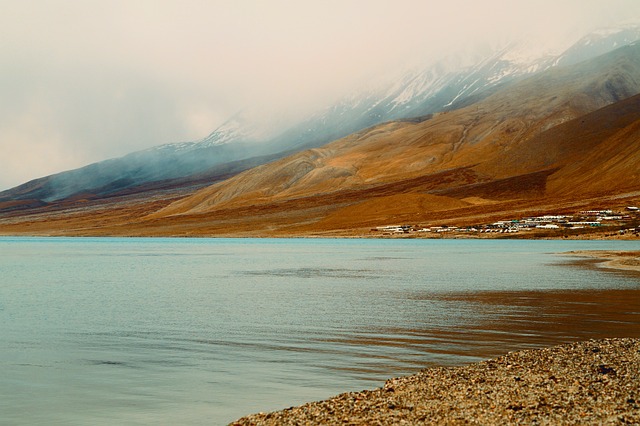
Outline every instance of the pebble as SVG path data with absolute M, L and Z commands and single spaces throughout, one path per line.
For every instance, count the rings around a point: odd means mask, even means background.
M 562 345 L 549 348 L 513 352 L 495 359 L 460 367 L 430 368 L 410 376 L 388 380 L 382 388 L 368 391 L 345 393 L 323 401 L 314 402 L 276 412 L 250 415 L 231 423 L 233 425 L 313 425 L 342 424 L 346 425 L 447 424 L 476 424 L 481 425 L 514 424 L 640 424 L 640 338 L 594 340 Z

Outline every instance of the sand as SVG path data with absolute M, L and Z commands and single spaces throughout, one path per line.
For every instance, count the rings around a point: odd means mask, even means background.
M 587 251 L 571 251 L 563 254 L 583 258 L 595 259 L 599 267 L 629 271 L 633 271 L 640 272 L 640 251 L 618 251 L 596 250 L 589 250 Z
M 593 340 L 541 349 L 513 352 L 495 359 L 461 367 L 432 368 L 410 376 L 388 380 L 380 389 L 345 393 L 324 401 L 314 402 L 272 413 L 259 413 L 234 421 L 232 425 L 286 425 L 337 424 L 360 425 L 433 424 L 640 424 L 640 338 L 635 338 Z

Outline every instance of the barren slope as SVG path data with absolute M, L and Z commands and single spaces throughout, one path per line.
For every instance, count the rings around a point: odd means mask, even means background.
M 640 202 L 640 145 L 640 68 L 640 44 L 620 49 L 598 59 L 562 69 L 557 69 L 506 87 L 472 106 L 418 120 L 387 123 L 358 132 L 320 148 L 305 151 L 244 172 L 193 193 L 193 188 L 163 188 L 147 193 L 123 194 L 106 200 L 74 199 L 64 206 L 37 206 L 24 212 L 0 214 L 0 234 L 95 235 L 222 235 L 230 236 L 361 235 L 374 226 L 393 224 L 471 224 L 516 216 L 603 206 L 625 193 L 633 203 Z
M 152 215 L 155 219 L 176 215 L 204 214 L 219 210 L 332 195 L 332 206 L 337 198 L 352 206 L 336 214 L 364 219 L 367 211 L 392 209 L 404 214 L 416 208 L 416 197 L 388 198 L 401 193 L 429 193 L 449 197 L 437 199 L 442 206 L 463 207 L 465 197 L 477 197 L 500 202 L 563 195 L 598 193 L 604 188 L 610 191 L 635 189 L 639 184 L 637 179 L 620 186 L 607 183 L 619 180 L 620 175 L 638 169 L 637 144 L 638 97 L 618 102 L 640 92 L 640 45 L 624 48 L 597 60 L 549 72 L 504 89 L 480 103 L 463 109 L 438 115 L 420 123 L 392 122 L 371 128 L 317 149 L 309 150 L 245 172 L 231 179 L 201 190 L 192 196 L 176 202 Z M 382 185 L 409 183 L 392 194 L 377 191 Z M 585 177 L 584 169 L 594 170 L 601 178 L 597 181 Z M 612 104 L 611 108 L 598 110 Z

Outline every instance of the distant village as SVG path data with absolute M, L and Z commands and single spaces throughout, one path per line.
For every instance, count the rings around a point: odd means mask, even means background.
M 628 206 L 624 211 L 602 210 L 587 210 L 568 215 L 553 214 L 515 219 L 501 220 L 496 222 L 462 227 L 447 225 L 426 227 L 417 225 L 389 225 L 381 226 L 371 229 L 372 232 L 379 233 L 385 236 L 399 236 L 409 234 L 429 236 L 464 235 L 530 233 L 534 230 L 537 237 L 543 234 L 555 235 L 566 233 L 562 231 L 572 231 L 571 234 L 580 234 L 586 231 L 604 231 L 609 230 L 617 235 L 621 235 L 640 238 L 640 212 L 637 206 Z

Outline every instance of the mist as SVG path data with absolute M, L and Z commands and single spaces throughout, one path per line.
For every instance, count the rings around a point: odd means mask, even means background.
M 472 52 L 505 44 L 518 39 L 534 39 L 537 46 L 560 49 L 588 30 L 640 19 L 640 3 L 634 0 L 590 1 L 581 0 L 551 1 L 361 1 L 296 2 L 292 1 L 164 1 L 28 0 L 20 2 L 0 0 L 0 191 L 35 178 L 166 143 L 197 140 L 204 137 L 239 110 L 248 109 L 261 120 L 292 121 L 371 81 L 458 52 Z

